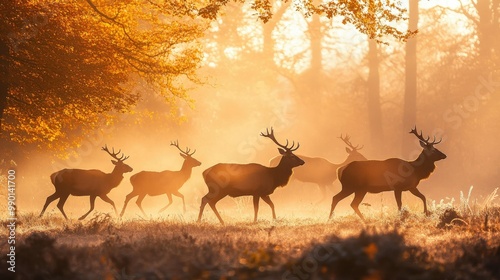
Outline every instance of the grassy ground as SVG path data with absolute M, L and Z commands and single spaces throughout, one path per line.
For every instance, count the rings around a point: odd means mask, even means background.
M 413 209 L 391 214 L 377 212 L 366 215 L 368 221 L 365 225 L 355 215 L 339 216 L 329 221 L 324 218 L 306 218 L 287 216 L 274 222 L 268 221 L 268 215 L 262 215 L 259 223 L 249 223 L 249 216 L 239 220 L 225 213 L 226 226 L 218 225 L 208 210 L 205 223 L 193 223 L 194 216 L 170 216 L 148 220 L 140 218 L 119 220 L 112 215 L 98 213 L 83 222 L 72 220 L 66 221 L 57 213 L 50 214 L 40 220 L 36 213 L 19 213 L 18 218 L 16 253 L 16 279 L 23 279 L 381 279 L 500 279 L 500 208 L 489 205 L 475 208 L 460 204 L 456 208 L 444 204 L 431 206 L 433 213 L 429 218 Z M 7 260 L 7 234 L 2 230 L 1 262 L 5 264 Z M 0 279 L 9 279 L 13 274 L 4 269 L 0 272 Z

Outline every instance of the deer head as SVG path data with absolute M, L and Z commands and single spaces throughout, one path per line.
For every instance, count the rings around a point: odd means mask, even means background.
M 283 157 L 280 163 L 283 162 L 287 165 L 292 168 L 298 166 L 303 165 L 304 161 L 292 153 L 296 150 L 301 146 L 298 142 L 296 147 L 295 148 L 295 144 L 293 141 L 291 147 L 288 147 L 290 141 L 286 140 L 286 145 L 283 145 L 279 143 L 276 139 L 274 135 L 273 129 L 271 126 L 271 130 L 267 129 L 265 134 L 263 133 L 259 134 L 262 136 L 270 139 L 281 148 L 277 148 L 279 152 Z
M 359 145 L 355 146 L 354 147 L 350 141 L 350 136 L 346 134 L 346 137 L 343 137 L 341 133 L 341 136 L 339 138 L 349 147 L 346 147 L 346 152 L 350 154 L 353 152 L 355 152 L 362 149 L 364 146 L 359 147 Z
M 191 156 L 197 151 L 195 149 L 191 154 L 190 151 L 191 151 L 187 146 L 184 152 L 182 149 L 180 149 L 177 139 L 175 142 L 171 142 L 171 144 L 170 145 L 175 147 L 181 152 L 179 156 L 183 157 L 187 165 L 191 166 L 192 167 L 200 166 L 201 164 L 201 162 L 200 162 Z
M 348 162 L 362 160 L 366 160 L 366 159 L 361 153 L 357 152 L 362 149 L 364 146 L 359 147 L 359 145 L 354 146 L 350 141 L 350 136 L 346 134 L 345 138 L 341 133 L 340 139 L 349 147 L 345 148 L 347 153 L 349 154 L 348 159 L 345 161 Z
M 436 142 L 436 138 L 434 137 L 432 142 L 429 142 L 430 138 L 429 135 L 425 140 L 423 136 L 422 135 L 422 130 L 418 135 L 417 130 L 416 126 L 408 133 L 414 134 L 418 139 L 421 146 L 424 150 L 425 153 L 428 158 L 434 161 L 436 161 L 441 160 L 446 158 L 446 155 L 434 147 L 435 144 L 439 144 L 442 140 L 442 139 Z
M 115 153 L 114 148 L 112 148 L 112 152 L 109 151 L 107 147 L 107 145 L 106 145 L 101 149 L 106 152 L 116 160 L 111 160 L 112 163 L 116 166 L 115 168 L 122 173 L 125 173 L 133 171 L 133 169 L 128 165 L 122 162 L 129 158 L 129 156 L 124 156 L 123 152 L 120 158 L 117 157 L 119 153 L 120 155 L 121 150 Z

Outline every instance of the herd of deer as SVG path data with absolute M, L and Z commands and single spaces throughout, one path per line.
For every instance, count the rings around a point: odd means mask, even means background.
M 417 137 L 423 150 L 415 161 L 410 161 L 394 158 L 383 160 L 368 160 L 358 152 L 362 147 L 352 145 L 348 136 L 339 138 L 347 145 L 346 150 L 349 156 L 343 163 L 334 164 L 322 158 L 314 158 L 293 154 L 301 146 L 293 141 L 290 147 L 288 139 L 284 146 L 276 140 L 272 128 L 261 135 L 272 140 L 278 147 L 280 155 L 272 159 L 269 167 L 254 163 L 246 164 L 233 164 L 219 163 L 203 171 L 203 177 L 209 192 L 202 198 L 198 219 L 200 223 L 206 203 L 210 206 L 220 222 L 224 223 L 216 207 L 217 202 L 225 197 L 253 196 L 254 214 L 254 222 L 257 218 L 260 198 L 271 207 L 273 219 L 276 219 L 274 205 L 270 197 L 277 187 L 284 186 L 289 182 L 291 175 L 298 181 L 316 183 L 325 197 L 327 188 L 338 178 L 342 186 L 342 190 L 333 197 L 329 219 L 331 218 L 338 202 L 354 193 L 355 195 L 351 205 L 357 215 L 364 221 L 364 217 L 357 208 L 367 193 L 377 193 L 385 191 L 394 191 L 399 211 L 402 208 L 401 197 L 403 191 L 409 191 L 423 201 L 424 213 L 428 214 L 425 197 L 417 188 L 420 180 L 428 178 L 435 168 L 435 162 L 445 158 L 447 156 L 433 146 L 441 141 L 426 139 L 415 128 L 409 131 Z M 106 146 L 101 148 L 114 158 L 112 162 L 115 166 L 112 172 L 108 174 L 98 170 L 64 169 L 54 173 L 50 177 L 56 192 L 48 197 L 39 217 L 41 217 L 50 203 L 59 198 L 57 206 L 67 220 L 63 207 L 69 195 L 90 197 L 90 210 L 78 219 L 83 220 L 94 208 L 95 199 L 99 197 L 104 201 L 110 203 L 118 215 L 114 202 L 106 195 L 122 181 L 124 173 L 134 171 L 131 167 L 124 163 L 127 157 L 119 151 L 115 153 L 114 148 L 111 153 Z M 129 178 L 134 190 L 126 196 L 121 215 L 122 217 L 131 198 L 138 197 L 136 203 L 145 216 L 141 203 L 146 195 L 155 196 L 166 194 L 170 202 L 160 212 L 168 208 L 172 203 L 172 195 L 181 197 L 185 211 L 184 196 L 178 191 L 191 176 L 192 168 L 202 164 L 192 156 L 195 151 L 180 149 L 177 141 L 170 144 L 178 148 L 184 160 L 182 167 L 179 171 L 164 171 L 160 172 L 142 171 Z M 308 168 L 299 167 L 305 164 Z

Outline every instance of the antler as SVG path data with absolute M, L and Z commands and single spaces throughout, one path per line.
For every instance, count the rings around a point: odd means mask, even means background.
M 176 142 L 171 142 L 170 146 L 174 146 L 178 148 L 180 152 L 186 155 L 191 156 L 196 152 L 196 148 L 192 153 L 188 153 L 191 151 L 187 146 L 185 151 L 181 150 L 178 144 L 178 140 L 174 141 Z
M 350 139 L 350 137 L 347 133 L 345 138 L 342 137 L 342 133 L 341 136 L 339 138 L 347 145 L 352 149 L 355 150 L 359 150 L 363 148 L 364 146 L 364 145 L 360 147 L 358 146 L 360 145 L 355 146 L 355 147 L 351 144 Z
M 290 141 L 286 140 L 286 145 L 281 145 L 275 138 L 273 129 L 271 126 L 271 132 L 268 131 L 270 130 L 266 128 L 266 134 L 265 134 L 261 132 L 261 136 L 269 138 L 279 146 L 287 151 L 291 151 L 292 152 L 296 150 L 300 147 L 300 143 L 297 143 L 297 147 L 294 148 L 295 144 L 293 140 L 292 145 L 289 149 L 288 146 L 289 142 Z
M 112 152 L 109 151 L 107 147 L 107 145 L 104 146 L 106 147 L 102 147 L 102 150 L 105 151 L 111 156 L 115 159 L 120 162 L 122 162 L 129 158 L 129 156 L 124 156 L 123 152 L 120 158 L 117 157 L 117 155 L 121 153 L 121 149 L 117 152 L 115 154 L 114 148 L 112 148 Z
M 419 140 L 427 145 L 432 145 L 439 144 L 442 140 L 441 138 L 437 143 L 434 135 L 434 137 L 432 142 L 429 142 L 430 137 L 428 135 L 427 139 L 424 139 L 422 135 L 422 131 L 421 130 L 419 135 L 417 132 L 417 130 L 416 126 L 408 133 L 414 134 Z

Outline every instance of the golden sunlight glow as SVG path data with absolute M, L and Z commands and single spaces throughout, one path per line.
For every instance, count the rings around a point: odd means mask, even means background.
M 273 37 L 276 41 L 275 50 L 275 62 L 283 67 L 290 69 L 298 73 L 302 72 L 308 68 L 310 59 L 311 57 L 309 51 L 309 42 L 310 34 L 307 33 L 307 23 L 301 15 L 289 9 L 283 16 L 284 20 L 276 27 L 276 31 L 273 33 Z
M 10 203 L 0 210 L 6 232 L 0 250 L 3 263 L 23 260 L 13 278 L 122 279 L 422 279 L 498 279 L 500 243 L 499 149 L 500 125 L 500 39 L 500 0 L 276 1 L 190 1 L 31 0 L 0 3 L 0 151 L 0 186 L 0 196 Z M 420 5 L 409 20 L 394 3 Z M 408 26 L 418 21 L 418 34 L 409 40 Z M 303 13 L 306 6 L 319 3 L 329 4 Z M 329 20 L 325 15 L 342 15 Z M 5 244 L 15 237 L 15 244 Z

